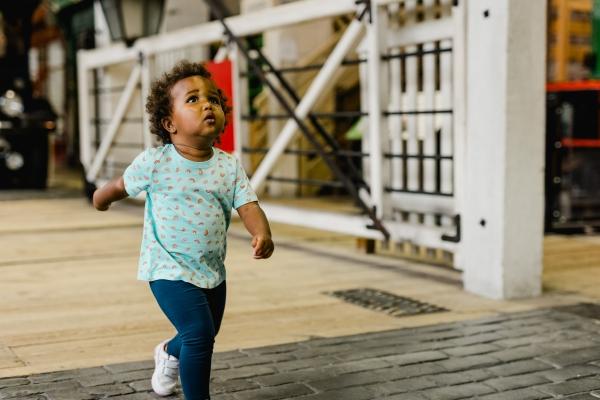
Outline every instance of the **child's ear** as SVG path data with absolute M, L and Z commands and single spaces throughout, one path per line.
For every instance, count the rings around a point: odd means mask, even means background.
M 171 134 L 172 134 L 176 133 L 176 129 L 171 118 L 169 117 L 167 117 L 162 119 L 161 123 L 164 129 Z

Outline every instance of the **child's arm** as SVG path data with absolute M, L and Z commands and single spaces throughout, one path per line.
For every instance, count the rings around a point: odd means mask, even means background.
M 273 252 L 274 248 L 273 242 L 271 238 L 271 233 L 268 221 L 263 211 L 257 202 L 251 202 L 245 204 L 237 209 L 239 215 L 248 231 L 252 236 L 252 242 L 251 244 L 254 250 L 253 255 L 255 259 L 269 258 Z
M 123 176 L 114 179 L 95 191 L 93 195 L 93 204 L 96 209 L 100 211 L 106 211 L 113 202 L 126 198 L 128 195 L 125 189 Z

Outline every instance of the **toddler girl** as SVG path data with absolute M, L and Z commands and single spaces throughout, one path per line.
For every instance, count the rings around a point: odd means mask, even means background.
M 210 73 L 200 64 L 183 61 L 153 83 L 146 105 L 150 120 L 152 133 L 158 135 L 163 145 L 143 152 L 128 166 L 123 175 L 111 181 L 94 193 L 93 204 L 100 211 L 106 211 L 112 202 L 146 191 L 145 217 L 137 279 L 148 281 L 152 292 L 162 310 L 177 330 L 176 336 L 157 345 L 154 352 L 155 368 L 152 378 L 153 391 L 162 396 L 173 394 L 179 373 L 186 400 L 210 400 L 209 385 L 214 338 L 218 332 L 224 311 L 226 292 L 225 272 L 226 234 L 230 221 L 231 209 L 235 208 L 252 237 L 253 257 L 259 259 L 270 257 L 274 249 L 269 225 L 239 161 L 233 156 L 212 146 L 223 131 L 230 108 L 226 104 L 226 98 L 211 78 Z

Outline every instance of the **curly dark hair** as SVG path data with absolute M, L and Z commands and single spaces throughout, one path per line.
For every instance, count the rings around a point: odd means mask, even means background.
M 203 64 L 191 62 L 187 60 L 182 60 L 175 65 L 170 71 L 165 73 L 158 79 L 152 83 L 150 92 L 146 100 L 146 111 L 149 115 L 150 127 L 151 133 L 157 135 L 163 144 L 171 143 L 170 134 L 163 128 L 162 123 L 163 119 L 171 116 L 172 107 L 171 88 L 179 81 L 191 76 L 198 76 L 212 80 L 210 73 Z M 225 125 L 227 125 L 227 118 L 231 111 L 231 107 L 227 105 L 227 98 L 221 89 L 217 87 L 218 94 L 223 111 L 225 115 Z

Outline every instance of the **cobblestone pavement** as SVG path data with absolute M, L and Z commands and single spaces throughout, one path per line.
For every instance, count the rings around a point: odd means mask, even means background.
M 347 400 L 378 399 L 401 400 L 444 399 L 527 400 L 565 398 L 579 400 L 600 399 L 600 344 L 598 306 L 581 306 L 502 315 L 478 320 L 332 338 L 314 339 L 301 342 L 215 354 L 212 390 L 214 400 L 273 400 L 278 399 L 315 400 L 334 399 Z M 81 400 L 105 398 L 127 400 L 157 399 L 150 389 L 153 362 L 145 361 L 28 376 L 0 379 L 0 399 Z M 167 399 L 181 399 L 181 393 Z

